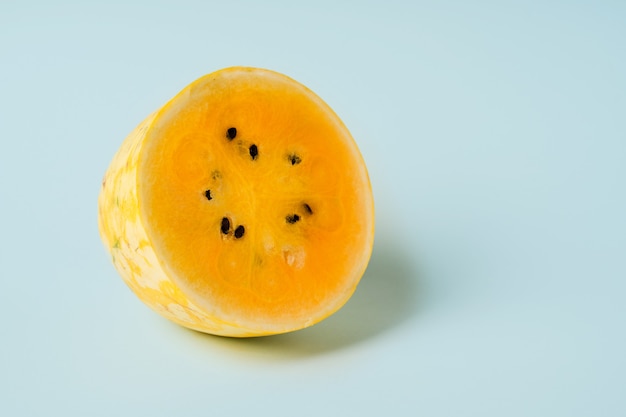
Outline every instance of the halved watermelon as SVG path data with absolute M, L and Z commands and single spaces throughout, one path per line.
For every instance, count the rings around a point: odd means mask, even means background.
M 147 118 L 127 138 L 105 174 L 99 199 L 99 225 L 101 236 L 120 275 L 141 300 L 167 318 L 186 327 L 213 334 L 242 337 L 283 333 L 310 326 L 337 311 L 351 296 L 365 270 L 372 251 L 374 235 L 374 214 L 373 197 L 365 163 L 350 133 L 332 109 L 310 90 L 284 75 L 265 69 L 232 67 L 207 75 L 189 85 L 158 111 Z

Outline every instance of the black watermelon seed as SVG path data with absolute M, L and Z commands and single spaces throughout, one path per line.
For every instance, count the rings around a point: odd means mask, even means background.
M 207 200 L 211 200 L 212 198 L 210 189 L 207 189 L 204 194 L 207 199 Z
M 239 238 L 243 237 L 245 230 L 244 226 L 242 225 L 240 225 L 235 229 L 234 234 L 235 238 L 239 239 Z
M 302 161 L 300 157 L 299 156 L 295 154 L 292 154 L 288 156 L 288 159 L 292 165 L 294 165 L 298 164 Z
M 257 145 L 254 144 L 249 147 L 249 151 L 250 155 L 254 161 L 257 158 L 258 154 L 258 149 Z
M 299 221 L 300 220 L 300 216 L 297 214 L 286 215 L 286 220 L 289 224 L 293 224 Z
M 305 210 L 308 214 L 313 214 L 313 212 L 310 206 L 306 203 L 304 203 L 303 206 Z
M 228 128 L 226 136 L 228 140 L 232 140 L 236 137 L 237 133 L 237 129 L 234 127 Z
M 230 220 L 226 217 L 224 217 L 221 222 L 221 232 L 224 234 L 228 234 L 230 230 Z

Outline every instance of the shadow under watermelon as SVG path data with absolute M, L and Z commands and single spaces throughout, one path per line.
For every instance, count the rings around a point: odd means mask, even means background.
M 225 349 L 231 354 L 267 359 L 286 360 L 329 353 L 380 337 L 414 315 L 419 307 L 418 296 L 418 274 L 414 265 L 416 260 L 410 258 L 401 248 L 394 246 L 393 240 L 379 239 L 378 237 L 367 269 L 354 294 L 342 309 L 323 321 L 309 328 L 286 334 L 245 339 L 217 337 L 193 332 Z

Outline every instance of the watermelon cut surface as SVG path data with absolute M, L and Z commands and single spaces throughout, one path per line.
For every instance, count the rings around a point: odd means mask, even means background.
M 332 109 L 307 88 L 283 74 L 257 68 L 235 67 L 214 72 L 193 82 L 136 128 L 122 145 L 105 175 L 99 200 L 99 223 L 101 236 L 121 276 L 142 301 L 167 318 L 186 327 L 213 334 L 243 337 L 282 333 L 308 327 L 337 311 L 351 296 L 365 270 L 372 251 L 374 235 L 374 202 L 365 163 L 350 133 Z

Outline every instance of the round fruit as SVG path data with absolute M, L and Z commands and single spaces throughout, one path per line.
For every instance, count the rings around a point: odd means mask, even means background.
M 167 318 L 186 327 L 213 334 L 242 337 L 282 333 L 308 327 L 337 311 L 350 298 L 365 270 L 372 251 L 374 235 L 374 212 L 372 191 L 364 161 L 350 133 L 330 107 L 306 87 L 281 74 L 265 69 L 232 67 L 207 75 L 189 85 L 158 111 L 147 118 L 126 139 L 105 174 L 99 199 L 99 225 L 101 236 L 120 275 L 141 300 Z

